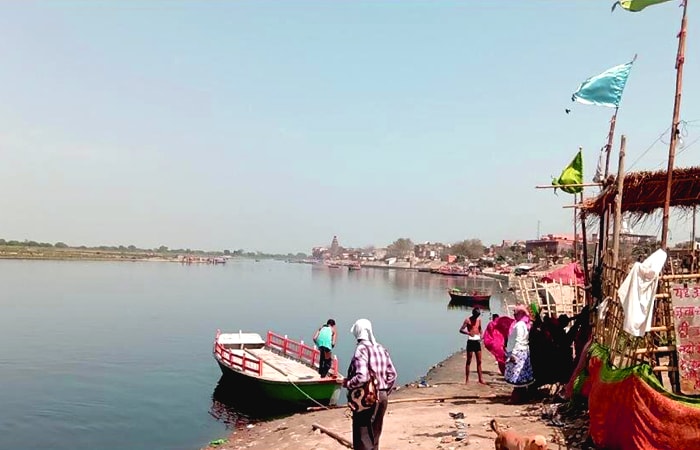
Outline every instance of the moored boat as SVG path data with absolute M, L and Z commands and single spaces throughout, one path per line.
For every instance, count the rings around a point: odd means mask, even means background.
M 331 405 L 337 402 L 344 377 L 338 372 L 338 361 L 335 357 L 328 377 L 321 378 L 317 370 L 320 354 L 320 350 L 269 331 L 264 341 L 258 333 L 221 333 L 218 329 L 213 348 L 213 354 L 224 376 L 229 378 L 244 395 L 256 395 L 268 402 L 275 408 L 286 407 L 292 409 L 301 409 L 308 406 Z
M 488 307 L 491 295 L 491 294 L 485 291 L 478 290 L 464 291 L 458 288 L 450 288 L 448 292 L 452 301 L 464 303 L 470 306 L 475 306 Z
M 350 271 L 354 271 L 361 270 L 361 264 L 357 263 L 356 264 L 352 264 L 348 265 L 348 270 Z

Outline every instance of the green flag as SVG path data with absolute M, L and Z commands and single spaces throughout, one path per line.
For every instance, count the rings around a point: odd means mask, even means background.
M 647 7 L 653 5 L 663 3 L 670 0 L 621 0 L 613 3 L 612 9 L 614 12 L 615 7 L 619 5 L 621 7 L 626 10 L 633 12 L 637 12 L 641 11 Z
M 578 184 L 583 184 L 583 171 L 582 150 L 579 151 L 571 162 L 562 172 L 559 178 L 552 180 L 552 185 L 559 187 L 563 191 L 572 194 L 580 193 L 583 191 L 583 187 L 579 186 L 571 187 L 567 187 L 567 185 Z

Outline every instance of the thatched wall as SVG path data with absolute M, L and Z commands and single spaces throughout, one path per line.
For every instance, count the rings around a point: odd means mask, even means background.
M 667 182 L 667 170 L 652 172 L 647 171 L 639 172 L 632 172 L 625 175 L 622 200 L 622 212 L 640 216 L 648 215 L 664 207 Z M 700 203 L 700 167 L 673 169 L 671 197 L 670 207 L 690 208 Z M 615 182 L 608 182 L 605 189 L 595 198 L 585 199 L 581 208 L 585 215 L 598 215 L 613 203 L 617 186 Z

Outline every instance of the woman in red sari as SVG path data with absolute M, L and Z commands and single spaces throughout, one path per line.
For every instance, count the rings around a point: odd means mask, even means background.
M 506 358 L 505 349 L 507 340 L 511 326 L 514 322 L 514 319 L 506 316 L 500 317 L 495 313 L 487 326 L 483 334 L 483 341 L 486 348 L 495 358 L 498 364 L 499 370 L 502 376 L 505 371 L 505 366 Z

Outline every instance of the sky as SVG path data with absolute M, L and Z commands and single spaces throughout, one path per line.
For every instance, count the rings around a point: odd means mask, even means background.
M 626 170 L 654 170 L 666 168 L 676 73 L 674 68 L 681 11 L 676 0 L 635 13 L 611 9 L 612 0 L 328 1 L 263 0 L 155 1 L 49 1 L 5 0 L 0 6 L 0 238 L 88 245 L 257 250 L 265 252 L 309 252 L 312 246 L 329 245 L 334 234 L 344 246 L 387 245 L 399 237 L 448 243 L 479 237 L 486 245 L 506 239 L 534 239 L 539 233 L 573 233 L 572 195 L 534 187 L 551 183 L 582 146 L 586 181 L 592 179 L 600 147 L 605 143 L 612 109 L 571 102 L 571 95 L 584 79 L 637 57 L 622 98 L 614 147 L 623 133 L 627 138 Z M 691 2 L 681 116 L 687 123 L 676 166 L 698 165 L 700 129 L 700 11 Z M 691 219 L 673 215 L 670 243 L 689 240 Z M 660 235 L 660 218 L 634 230 Z M 598 188 L 587 188 L 586 196 L 594 196 Z M 610 166 L 616 172 L 617 151 Z

